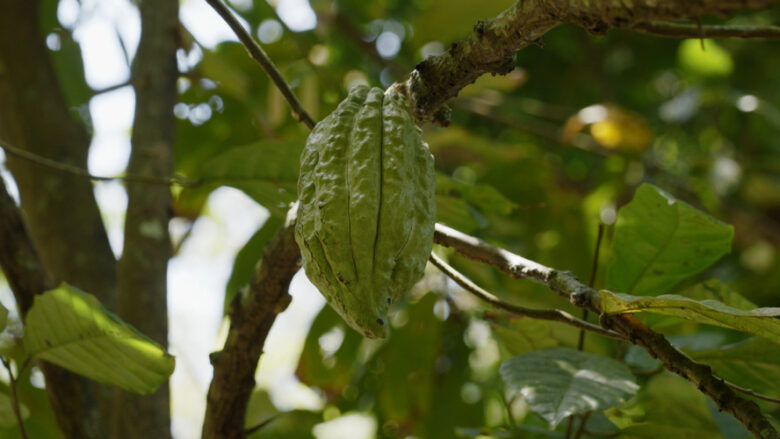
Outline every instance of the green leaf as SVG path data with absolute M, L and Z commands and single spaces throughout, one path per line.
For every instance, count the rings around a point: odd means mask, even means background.
M 500 368 L 501 375 L 508 387 L 522 395 L 532 410 L 548 421 L 553 427 L 569 415 L 608 408 L 623 402 L 636 393 L 638 389 L 633 376 L 626 365 L 607 357 L 559 347 L 550 349 L 540 350 L 517 356 L 504 362 Z
M 501 318 L 497 317 L 488 320 L 493 332 L 502 342 L 511 355 L 516 356 L 534 350 L 554 347 L 558 345 L 558 341 L 553 337 L 551 328 L 549 322 L 523 318 Z
M 239 289 L 249 284 L 256 265 L 262 256 L 265 246 L 278 230 L 283 223 L 282 217 L 272 215 L 267 218 L 265 222 L 255 233 L 238 253 L 234 261 L 232 271 L 226 287 L 224 307 L 224 313 L 228 312 L 229 306 L 233 298 Z
M 633 419 L 628 420 L 629 424 L 622 429 L 619 438 L 624 439 L 683 439 L 719 438 L 718 429 L 713 421 L 706 404 L 707 397 L 697 390 L 693 384 L 675 375 L 669 374 L 659 374 L 652 377 L 647 384 L 643 385 L 637 397 L 633 399 L 630 405 L 621 410 L 625 413 L 634 413 Z
M 216 185 L 222 184 L 231 186 L 243 191 L 274 214 L 283 217 L 287 210 L 287 204 L 296 199 L 299 158 L 304 143 L 303 139 L 292 141 L 264 141 L 244 146 L 228 149 L 202 164 L 194 178 Z
M 696 361 L 705 363 L 711 367 L 716 375 L 736 384 L 773 397 L 780 397 L 780 348 L 776 345 L 769 343 L 760 338 L 751 338 L 743 342 L 722 348 L 687 352 L 690 357 Z
M 328 398 L 340 395 L 353 380 L 355 374 L 361 366 L 357 359 L 363 336 L 346 326 L 341 317 L 335 312 L 331 306 L 326 305 L 315 318 L 307 335 L 298 365 L 295 373 L 303 383 L 319 388 Z M 326 343 L 322 336 L 331 337 L 331 341 L 341 336 L 341 342 L 335 350 L 327 353 L 323 348 Z
M 711 279 L 695 285 L 687 289 L 680 294 L 683 296 L 700 301 L 705 300 L 715 300 L 731 307 L 743 310 L 750 310 L 758 308 L 755 304 L 717 279 Z
M 686 70 L 692 73 L 702 76 L 728 76 L 733 70 L 733 61 L 729 52 L 724 49 L 712 40 L 706 39 L 690 39 L 683 41 L 680 45 L 678 55 L 681 66 Z
M 483 228 L 487 225 L 484 219 L 480 216 L 462 199 L 450 196 L 437 194 L 436 199 L 437 208 L 436 213 L 437 221 L 445 224 L 451 227 L 466 233 L 470 233 Z
M 486 214 L 509 215 L 513 210 L 517 208 L 517 204 L 507 198 L 492 186 L 485 184 L 477 184 L 467 183 L 437 172 L 436 177 L 436 193 L 443 195 L 456 195 L 461 197 L 465 201 L 477 207 L 481 211 Z
M 28 355 L 45 360 L 102 383 L 115 385 L 132 392 L 147 394 L 154 392 L 172 373 L 175 365 L 174 358 L 165 352 L 163 348 L 105 309 L 95 297 L 64 283 L 57 288 L 35 297 L 33 305 L 26 316 L 23 340 Z
M 780 308 L 759 308 L 751 310 L 743 310 L 731 307 L 716 300 L 705 300 L 699 301 L 678 295 L 663 295 L 656 297 L 627 295 L 603 290 L 599 293 L 601 297 L 601 311 L 608 314 L 647 312 L 677 317 L 693 321 L 737 330 L 766 338 L 776 343 L 780 343 L 780 314 Z
M 615 230 L 613 251 L 605 285 L 610 290 L 639 295 L 658 295 L 682 280 L 703 270 L 730 251 L 734 228 L 723 223 L 674 198 L 655 186 L 644 184 L 638 188 L 632 201 L 620 209 Z

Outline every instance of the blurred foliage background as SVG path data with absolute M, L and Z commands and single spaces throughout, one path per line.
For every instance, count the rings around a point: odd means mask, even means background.
M 482 77 L 452 101 L 452 124 L 449 128 L 423 127 L 436 162 L 439 221 L 552 267 L 569 270 L 585 281 L 589 278 L 599 223 L 607 225 L 601 252 L 602 267 L 609 260 L 611 232 L 616 210 L 628 201 L 639 183 L 650 182 L 736 228 L 733 251 L 706 272 L 670 292 L 714 276 L 760 306 L 780 306 L 780 81 L 778 42 L 757 40 L 685 40 L 658 38 L 620 29 L 595 37 L 576 27 L 560 26 L 517 56 L 515 72 L 503 77 Z M 312 426 L 350 414 L 365 413 L 376 419 L 377 437 L 562 437 L 563 423 L 554 433 L 518 399 L 509 399 L 497 371 L 500 361 L 535 348 L 576 345 L 578 333 L 565 325 L 519 319 L 487 310 L 434 269 L 392 313 L 392 335 L 386 342 L 367 341 L 347 328 L 329 307 L 324 307 L 312 325 L 296 372 L 300 380 L 318 391 L 326 403 L 321 413 L 301 410 L 279 414 L 264 391 L 252 397 L 248 426 L 278 414 L 278 418 L 251 437 L 312 438 Z M 175 189 L 175 215 L 192 222 L 201 214 L 208 193 L 223 183 L 242 189 L 273 215 L 239 254 L 227 291 L 228 297 L 249 279 L 252 267 L 296 192 L 298 157 L 308 130 L 292 118 L 285 100 L 239 43 L 225 41 L 210 51 L 183 26 L 179 89 L 176 174 L 205 183 L 195 188 Z M 401 1 L 311 0 L 318 26 L 305 32 L 291 32 L 266 0 L 229 2 L 257 37 L 310 114 L 318 121 L 336 106 L 350 86 L 361 83 L 385 87 L 407 75 L 422 58 L 444 52 L 451 43 L 467 36 L 478 19 L 490 18 L 512 4 L 514 0 L 425 0 Z M 623 427 L 622 437 L 745 437 L 744 432 L 687 382 L 662 372 L 637 349 L 588 335 L 585 350 L 623 359 L 633 366 L 643 387 L 638 396 L 622 407 L 590 418 L 587 430 L 608 435 Z M 502 299 L 531 307 L 576 310 L 542 286 L 512 279 L 438 248 L 456 268 Z M 44 32 L 60 35 L 60 48 L 52 53 L 69 100 L 78 109 L 92 96 L 80 71 L 78 45 L 45 9 L 42 14 Z M 661 329 L 691 352 L 711 350 L 745 338 L 725 330 L 667 321 Z M 780 398 L 780 362 L 731 364 L 735 376 L 749 376 L 754 389 Z M 729 24 L 771 24 L 780 22 L 780 7 L 730 18 Z M 766 404 L 762 408 L 778 416 L 778 407 Z M 603 285 L 604 272 L 599 270 L 594 285 Z M 725 21 L 704 16 L 702 24 Z M 56 0 L 47 0 L 43 8 L 56 8 Z

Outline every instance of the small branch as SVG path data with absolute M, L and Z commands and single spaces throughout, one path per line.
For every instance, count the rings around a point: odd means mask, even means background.
M 112 85 L 101 89 L 93 90 L 92 95 L 93 97 L 102 94 L 111 92 L 132 85 L 129 79 L 123 82 Z M 121 41 L 121 38 L 118 39 Z
M 246 429 L 244 433 L 247 436 L 251 435 L 251 434 L 260 430 L 265 427 L 279 417 L 279 415 L 273 415 L 254 426 Z
M 728 25 L 706 25 L 686 24 L 667 22 L 648 22 L 627 26 L 628 29 L 655 36 L 674 38 L 729 38 L 752 39 L 780 39 L 780 26 L 750 26 Z
M 139 175 L 127 175 L 119 177 L 98 176 L 91 174 L 86 170 L 79 167 L 55 161 L 31 152 L 19 148 L 3 142 L 0 146 L 7 153 L 30 162 L 65 173 L 95 181 L 124 181 L 129 182 L 168 186 L 175 185 L 189 187 L 197 186 L 198 182 L 189 181 L 180 176 L 168 177 L 159 177 Z
M 599 293 L 580 282 L 569 272 L 559 271 L 527 259 L 445 226 L 437 224 L 435 229 L 434 242 L 453 248 L 466 257 L 493 266 L 515 278 L 530 278 L 545 284 L 553 291 L 569 299 L 574 305 L 601 315 L 600 323 L 603 328 L 615 331 L 634 344 L 643 348 L 654 358 L 659 359 L 666 369 L 677 374 L 696 385 L 699 390 L 710 397 L 716 404 L 720 410 L 730 413 L 757 438 L 768 439 L 780 439 L 780 435 L 754 402 L 737 396 L 729 385 L 713 375 L 710 367 L 693 361 L 673 346 L 664 336 L 653 331 L 630 314 L 608 315 L 601 313 Z
M 9 375 L 13 411 L 19 428 L 20 434 L 23 439 L 28 439 L 23 422 L 20 409 L 16 385 L 17 383 L 16 378 L 13 373 L 10 363 L 4 358 L 0 358 L 0 360 L 7 371 Z
M 603 223 L 599 223 L 596 242 L 595 244 L 594 253 L 588 286 L 593 289 L 598 271 L 600 249 L 605 227 Z M 585 335 L 583 331 L 581 331 L 579 336 L 578 345 L 578 350 L 582 351 L 584 348 Z M 582 319 L 587 321 L 588 313 L 588 309 L 583 309 L 582 314 Z
M 314 128 L 315 122 L 302 106 L 293 93 L 276 67 L 262 48 L 242 26 L 240 23 L 220 0 L 206 0 L 209 5 L 217 12 L 230 27 L 247 50 L 252 58 L 259 63 L 266 72 L 288 102 L 292 110 L 294 116 L 298 121 L 303 123 L 310 129 Z
M 728 381 L 723 380 L 725 384 L 735 391 L 742 393 L 755 398 L 774 403 L 780 404 L 780 399 L 771 397 L 754 391 L 750 389 L 742 387 Z
M 560 310 L 539 310 L 526 308 L 508 303 L 501 300 L 472 282 L 433 253 L 431 253 L 429 260 L 446 275 L 467 291 L 487 303 L 497 308 L 510 312 L 519 316 L 542 320 L 555 321 L 563 323 L 607 337 L 620 340 L 625 340 L 622 336 L 612 331 L 605 330 L 598 326 L 579 319 L 564 311 Z

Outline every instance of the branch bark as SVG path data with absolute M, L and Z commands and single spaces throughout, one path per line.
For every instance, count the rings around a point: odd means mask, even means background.
M 762 413 L 754 402 L 740 397 L 722 380 L 713 375 L 710 367 L 695 362 L 671 345 L 665 337 L 653 331 L 630 315 L 602 315 L 600 321 L 602 328 L 615 331 L 631 342 L 645 349 L 652 357 L 660 360 L 666 369 L 692 382 L 703 393 L 709 396 L 717 405 L 720 410 L 730 413 L 756 437 L 764 439 L 779 439 L 780 435 Z M 437 224 L 434 239 L 436 243 L 450 247 L 469 258 L 495 267 L 514 278 L 529 278 L 547 285 L 550 289 L 567 298 L 575 305 L 600 315 L 599 293 L 578 281 L 570 272 L 556 270 L 520 256 L 443 225 Z
M 34 278 L 18 283 L 33 287 L 16 296 L 28 298 L 61 281 L 66 281 L 97 296 L 106 307 L 113 308 L 115 294 L 116 266 L 89 181 L 62 173 L 43 172 L 41 166 L 9 155 L 7 163 L 19 188 L 26 229 L 40 259 L 40 271 L 46 273 L 50 282 L 37 284 Z M 0 23 L 5 36 L 0 39 L 0 143 L 8 142 L 32 153 L 85 169 L 90 139 L 84 127 L 74 119 L 61 90 L 39 27 L 38 1 L 11 0 L 4 3 Z M 108 436 L 106 410 L 110 405 L 110 389 L 53 367 L 47 375 L 47 390 L 60 427 L 68 438 L 104 438 Z M 25 276 L 37 275 L 26 271 Z M 3 241 L 3 252 L 8 252 Z
M 300 267 L 300 253 L 294 238 L 296 208 L 291 208 L 284 226 L 268 244 L 256 268 L 249 288 L 236 296 L 231 304 L 230 317 L 231 323 L 227 339 L 221 351 L 211 355 L 214 371 L 207 398 L 207 408 L 201 439 L 242 439 L 246 437 L 245 426 L 245 415 L 248 402 L 255 385 L 255 371 L 268 333 L 277 315 L 286 309 L 290 301 L 288 290 L 292 278 Z
M 514 67 L 514 56 L 516 52 L 539 41 L 544 34 L 560 24 L 567 23 L 578 25 L 593 33 L 602 34 L 613 27 L 628 27 L 640 23 L 687 18 L 692 19 L 704 14 L 727 15 L 746 8 L 760 8 L 773 4 L 777 0 L 691 0 L 687 1 L 671 0 L 644 0 L 615 2 L 607 0 L 521 0 L 494 18 L 477 22 L 472 33 L 466 40 L 454 43 L 447 52 L 441 55 L 427 58 L 418 64 L 405 84 L 412 104 L 412 112 L 420 122 L 440 122 L 440 115 L 436 113 L 448 100 L 456 96 L 460 90 L 484 74 L 508 74 Z
M 172 174 L 175 124 L 173 109 L 177 97 L 176 82 L 178 75 L 176 52 L 178 45 L 178 0 L 140 1 L 142 32 L 137 54 L 134 61 L 132 82 L 137 95 L 132 140 L 132 149 L 128 170 L 131 174 L 166 179 Z M 172 212 L 170 189 L 164 185 L 151 185 L 127 181 L 128 207 L 126 215 L 124 249 L 119 265 L 117 312 L 119 316 L 162 345 L 167 347 L 168 335 L 167 296 L 167 263 L 172 250 L 167 226 Z M 141 396 L 117 389 L 111 426 L 113 438 L 170 438 L 169 386 L 161 386 L 153 395 Z

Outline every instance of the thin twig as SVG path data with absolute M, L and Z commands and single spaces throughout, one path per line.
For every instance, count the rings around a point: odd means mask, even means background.
M 305 124 L 309 129 L 313 129 L 315 122 L 302 106 L 291 90 L 286 82 L 276 67 L 262 48 L 243 27 L 240 23 L 224 4 L 219 0 L 206 0 L 209 5 L 217 12 L 230 27 L 247 50 L 252 58 L 259 63 L 266 72 L 288 102 L 292 110 L 295 119 Z
M 279 417 L 279 415 L 274 415 L 256 424 L 256 425 L 245 430 L 244 433 L 247 437 L 253 433 L 260 430 L 266 426 Z
M 93 90 L 92 95 L 93 97 L 98 95 L 115 91 L 122 88 L 127 87 L 132 85 L 129 79 L 128 80 L 100 89 Z
M 467 291 L 482 300 L 495 307 L 512 313 L 521 316 L 537 319 L 561 322 L 578 328 L 596 333 L 603 336 L 620 340 L 625 340 L 622 336 L 612 331 L 606 330 L 596 325 L 581 320 L 562 310 L 539 310 L 527 308 L 505 302 L 480 287 L 464 276 L 433 253 L 431 253 L 429 260 L 446 275 Z
M 600 250 L 604 229 L 604 223 L 599 223 L 594 253 L 589 282 L 588 285 L 590 288 L 594 288 L 598 267 Z M 581 436 L 585 422 L 590 414 L 592 412 L 586 412 L 581 415 L 581 423 L 577 432 L 575 435 L 575 439 Z M 569 439 L 574 420 L 578 415 L 570 415 L 568 419 L 565 438 Z M 584 350 L 585 337 L 585 331 L 581 330 L 580 329 L 578 341 L 577 350 L 582 351 Z M 582 320 L 586 322 L 589 313 L 587 309 L 582 309 Z
M 11 145 L 4 141 L 0 146 L 6 153 L 30 162 L 76 176 L 86 178 L 95 181 L 115 181 L 119 180 L 129 182 L 169 186 L 174 185 L 189 187 L 197 186 L 199 182 L 189 181 L 180 176 L 168 177 L 157 177 L 137 175 L 128 175 L 112 177 L 106 176 L 99 176 L 91 174 L 86 170 L 79 167 L 53 160 Z
M 594 287 L 598 269 L 600 251 L 604 230 L 604 223 L 599 223 L 595 247 L 589 282 L 588 285 L 591 289 Z M 584 331 L 581 331 L 578 342 L 578 350 L 582 351 L 584 348 L 585 335 Z M 582 319 L 587 321 L 588 313 L 588 309 L 583 309 Z
M 725 384 L 735 391 L 751 396 L 755 398 L 774 403 L 780 404 L 780 399 L 771 397 L 763 394 L 758 393 L 750 389 L 742 387 L 728 381 L 723 380 Z
M 581 422 L 576 433 L 574 437 L 574 439 L 580 439 L 584 433 L 585 431 L 585 426 L 588 419 L 592 412 L 585 412 L 581 417 Z
M 654 36 L 674 38 L 730 38 L 753 39 L 780 39 L 780 26 L 757 26 L 684 24 L 668 22 L 646 22 L 632 25 L 628 27 L 633 30 Z
M 10 386 L 12 399 L 12 403 L 13 411 L 17 421 L 20 432 L 21 437 L 24 439 L 28 439 L 23 422 L 20 409 L 16 385 L 17 383 L 16 378 L 13 373 L 10 363 L 4 358 L 0 357 L 0 360 L 8 372 L 9 376 Z

